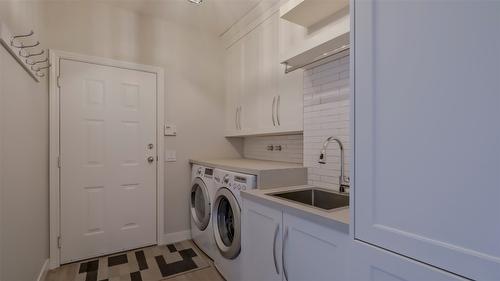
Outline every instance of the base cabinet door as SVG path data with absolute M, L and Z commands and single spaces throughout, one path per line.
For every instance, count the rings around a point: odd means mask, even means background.
M 282 237 L 282 214 L 281 210 L 273 209 L 263 205 L 245 199 L 243 203 L 242 222 L 242 249 L 241 251 L 243 263 L 242 272 L 244 281 L 254 281 L 258 280 L 267 281 L 282 281 L 281 253 Z
M 284 213 L 283 218 L 284 231 L 283 238 L 283 268 L 285 280 L 290 281 L 343 281 L 348 280 L 349 241 L 347 225 L 336 229 L 317 224 L 299 217 Z
M 350 265 L 350 280 L 363 281 L 420 281 L 424 280 L 429 281 L 452 281 L 467 280 L 456 275 L 416 261 L 359 241 L 353 241 Z

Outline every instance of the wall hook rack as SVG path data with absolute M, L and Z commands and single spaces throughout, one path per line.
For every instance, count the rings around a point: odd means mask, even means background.
M 33 41 L 37 38 L 31 38 L 29 39 L 36 43 L 25 43 L 20 41 L 19 39 L 27 38 L 35 35 L 35 32 L 32 30 L 26 34 L 14 35 L 9 29 L 5 23 L 0 20 L 0 43 L 16 60 L 35 81 L 39 82 L 41 78 L 46 76 L 46 74 L 39 71 L 50 68 L 50 65 L 43 67 L 37 67 L 31 68 L 37 63 L 27 58 L 44 55 L 46 51 L 42 49 L 31 52 L 26 49 L 35 48 L 40 46 L 40 41 Z M 39 63 L 48 62 L 48 60 L 39 60 L 38 64 Z
M 31 33 L 20 35 L 11 36 L 10 43 L 11 46 L 14 47 L 19 48 L 23 47 L 23 43 L 21 41 L 20 45 L 16 45 L 15 42 L 16 39 L 21 38 L 26 38 L 31 36 L 34 35 L 34 31 L 32 30 L 29 32 Z
M 33 61 L 31 61 L 28 59 L 25 60 L 26 63 L 32 66 L 36 65 L 37 64 L 44 63 L 49 61 L 48 58 L 43 59 L 45 60 Z
M 19 55 L 25 58 L 29 58 L 31 57 L 43 55 L 45 52 L 45 50 L 41 50 L 40 52 L 36 53 L 30 53 L 26 51 L 23 50 L 25 49 L 20 49 L 19 51 Z M 23 51 L 25 52 L 23 55 Z
M 38 40 L 37 42 L 31 45 L 25 45 L 22 41 L 20 45 L 21 46 L 18 46 L 12 45 L 13 47 L 21 49 L 31 48 L 36 47 L 40 45 L 40 43 Z
M 35 67 L 34 65 L 32 66 L 31 67 L 32 70 L 38 73 L 40 70 L 47 69 L 51 67 L 51 66 L 49 63 L 48 65 L 41 67 Z

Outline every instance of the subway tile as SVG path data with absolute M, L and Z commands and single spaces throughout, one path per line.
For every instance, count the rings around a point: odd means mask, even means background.
M 309 70 L 306 79 L 312 85 L 304 88 L 304 94 L 309 96 L 303 100 L 309 102 L 304 102 L 304 125 L 303 158 L 304 164 L 308 167 L 308 178 L 309 184 L 331 189 L 338 190 L 338 178 L 340 174 L 340 169 L 339 165 L 340 157 L 340 151 L 337 145 L 331 144 L 327 150 L 327 164 L 322 165 L 318 163 L 318 157 L 324 141 L 328 136 L 334 135 L 340 138 L 344 145 L 346 154 L 350 152 L 349 133 L 350 104 L 349 71 L 349 56 L 336 60 Z M 319 103 L 311 101 L 319 98 Z M 349 175 L 348 167 L 346 167 L 346 175 Z

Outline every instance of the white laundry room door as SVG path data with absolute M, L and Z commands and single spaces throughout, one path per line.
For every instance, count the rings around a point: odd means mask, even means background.
M 157 243 L 156 230 L 156 146 L 156 74 L 146 72 L 62 59 L 60 59 L 60 183 L 61 263 L 69 262 L 140 247 Z

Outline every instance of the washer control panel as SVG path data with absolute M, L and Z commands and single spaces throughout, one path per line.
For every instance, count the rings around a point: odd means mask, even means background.
M 239 191 L 243 191 L 256 188 L 256 175 L 251 175 L 239 173 L 216 169 L 214 173 L 214 177 L 217 185 L 217 187 L 225 187 L 229 189 L 235 193 L 239 193 Z

